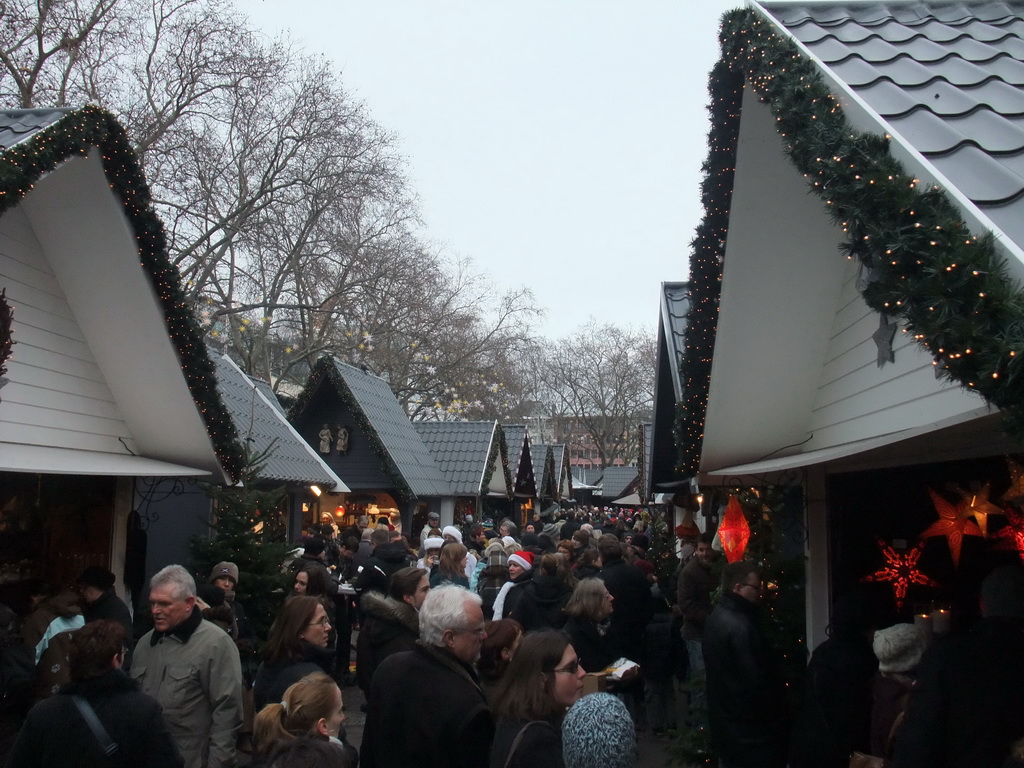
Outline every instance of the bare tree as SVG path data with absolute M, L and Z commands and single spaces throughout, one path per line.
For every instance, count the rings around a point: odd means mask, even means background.
M 580 448 L 581 436 L 595 446 L 601 466 L 608 466 L 618 458 L 633 464 L 638 457 L 634 455 L 639 424 L 651 419 L 656 361 L 656 340 L 649 331 L 624 329 L 611 325 L 599 325 L 592 320 L 571 337 L 547 345 L 537 374 L 541 388 L 541 399 L 562 429 L 562 439 Z

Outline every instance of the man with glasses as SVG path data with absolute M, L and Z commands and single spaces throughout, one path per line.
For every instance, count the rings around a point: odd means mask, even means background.
M 420 639 L 415 650 L 396 653 L 386 658 L 376 670 L 369 690 L 367 717 L 361 752 L 361 768 L 467 768 L 487 765 L 494 732 L 494 722 L 474 667 L 486 634 L 480 597 L 459 586 L 450 585 L 431 589 L 419 612 Z
M 170 565 L 154 574 L 150 583 L 150 602 L 154 629 L 142 637 L 136 646 L 131 675 L 140 684 L 141 690 L 159 702 L 172 736 L 188 768 L 221 768 L 235 765 L 237 732 L 241 723 L 242 707 L 242 675 L 238 650 L 230 636 L 220 628 L 204 619 L 196 603 L 196 584 L 188 571 L 180 565 Z
M 712 744 L 720 759 L 721 768 L 781 768 L 786 765 L 789 729 L 785 691 L 772 650 L 761 627 L 759 605 L 762 588 L 760 572 L 754 563 L 741 561 L 728 564 L 723 572 L 721 597 L 704 625 L 703 647 L 710 732 Z

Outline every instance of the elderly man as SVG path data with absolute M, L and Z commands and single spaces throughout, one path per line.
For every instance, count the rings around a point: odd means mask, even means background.
M 494 732 L 494 722 L 474 668 L 485 636 L 480 597 L 458 586 L 443 586 L 430 591 L 419 612 L 420 637 L 416 649 L 391 655 L 382 662 L 374 675 L 368 698 L 368 710 L 361 751 L 361 765 L 365 768 L 468 768 L 487 765 Z
M 181 565 L 170 565 L 156 573 L 150 581 L 150 600 L 154 629 L 141 638 L 136 647 L 131 674 L 139 683 L 143 692 L 153 697 L 160 703 L 172 736 L 188 768 L 218 768 L 235 765 L 237 732 L 241 722 L 242 709 L 241 698 L 242 676 L 239 655 L 232 639 L 220 628 L 204 619 L 196 603 L 196 585 L 191 575 Z

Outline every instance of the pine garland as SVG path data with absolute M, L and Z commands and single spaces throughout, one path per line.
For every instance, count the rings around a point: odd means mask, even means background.
M 168 259 L 165 229 L 153 206 L 150 191 L 123 127 L 109 112 L 91 105 L 67 114 L 21 143 L 0 153 L 0 215 L 20 203 L 41 177 L 75 156 L 87 156 L 93 148 L 99 149 L 105 174 L 112 189 L 124 205 L 124 211 L 137 240 L 140 262 L 162 307 L 169 335 L 178 355 L 183 374 L 209 434 L 219 461 L 233 481 L 239 478 L 244 461 L 235 428 L 217 390 L 214 367 L 208 356 L 202 333 L 180 287 L 180 275 Z
M 788 156 L 822 200 L 830 217 L 846 232 L 844 251 L 862 262 L 871 279 L 862 295 L 871 309 L 902 320 L 912 338 L 932 355 L 939 375 L 975 392 L 1004 412 L 1004 430 L 1015 439 L 1024 438 L 1024 294 L 1010 276 L 989 232 L 979 237 L 968 230 L 958 209 L 938 186 L 926 186 L 909 175 L 888 151 L 889 138 L 854 131 L 813 63 L 801 56 L 794 43 L 754 10 L 736 10 L 722 17 L 722 55 L 710 78 L 712 126 L 701 194 L 707 215 L 695 234 L 691 263 L 693 301 L 688 319 L 684 371 L 685 397 L 677 412 L 676 437 L 680 452 L 678 468 L 687 477 L 698 470 L 721 285 L 722 264 L 732 190 L 742 84 L 745 80 L 771 109 Z

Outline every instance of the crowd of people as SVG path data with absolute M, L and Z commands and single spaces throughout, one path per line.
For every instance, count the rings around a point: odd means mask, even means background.
M 643 518 L 586 508 L 518 526 L 510 520 L 473 520 L 442 527 L 432 513 L 418 536 L 406 537 L 385 519 L 341 532 L 328 520 L 308 531 L 295 555 L 282 565 L 288 583 L 267 638 L 254 638 L 236 592 L 241 574 L 233 562 L 218 563 L 200 584 L 182 565 L 167 566 L 151 577 L 148 603 L 152 628 L 133 643 L 131 614 L 114 592 L 114 574 L 94 566 L 83 571 L 74 590 L 40 595 L 22 630 L 31 687 L 7 767 L 126 765 L 230 768 L 244 751 L 251 766 L 377 768 L 431 767 L 627 768 L 635 763 L 637 732 L 648 728 L 656 737 L 678 728 L 706 729 L 722 768 L 846 768 L 855 752 L 892 760 L 893 766 L 1013 766 L 1024 751 L 1024 680 L 1013 656 L 1024 637 L 1024 566 L 993 570 L 982 586 L 983 619 L 970 633 L 928 646 L 929 638 L 910 623 L 877 628 L 870 603 L 853 591 L 834 605 L 828 639 L 811 654 L 802 708 L 791 713 L 775 650 L 764 632 L 760 603 L 765 590 L 758 565 L 750 561 L 718 564 L 713 536 L 704 533 L 680 547 L 674 572 L 661 584 Z M 366 723 L 358 750 L 346 740 L 344 687 L 365 691 Z M 604 692 L 582 695 L 588 674 Z M 689 697 L 681 708 L 674 699 L 680 690 Z M 356 626 L 355 669 L 350 665 Z

